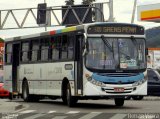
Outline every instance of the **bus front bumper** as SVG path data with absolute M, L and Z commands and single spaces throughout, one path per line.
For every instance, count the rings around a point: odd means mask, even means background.
M 84 93 L 83 91 L 84 96 L 127 96 L 131 95 L 129 96 L 144 95 L 142 96 L 147 95 L 147 82 L 146 80 L 143 84 L 136 86 L 131 85 L 133 84 L 125 84 L 119 85 L 107 84 L 103 87 L 94 85 L 92 83 L 88 82 L 86 84 L 84 88 Z

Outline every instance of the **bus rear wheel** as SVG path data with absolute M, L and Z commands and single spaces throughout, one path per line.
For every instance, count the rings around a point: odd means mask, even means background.
M 69 107 L 73 107 L 77 102 L 79 100 L 75 97 L 71 95 L 71 91 L 70 84 L 68 82 L 67 87 L 66 94 L 67 104 Z
M 24 81 L 23 85 L 22 86 L 22 96 L 24 101 L 27 102 L 31 101 L 31 98 L 29 94 L 29 89 L 27 81 Z
M 115 98 L 114 101 L 115 101 L 115 105 L 120 107 L 124 105 L 124 98 Z

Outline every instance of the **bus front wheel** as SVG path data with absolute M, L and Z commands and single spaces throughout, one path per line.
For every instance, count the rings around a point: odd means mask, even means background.
M 66 94 L 67 104 L 69 107 L 73 107 L 77 102 L 79 100 L 75 97 L 71 95 L 71 91 L 70 84 L 68 82 L 67 87 Z
M 120 107 L 121 106 L 125 105 L 124 104 L 124 98 L 115 98 L 114 101 L 115 101 L 115 105 Z

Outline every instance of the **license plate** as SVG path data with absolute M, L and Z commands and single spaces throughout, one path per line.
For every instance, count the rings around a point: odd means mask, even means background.
M 121 88 L 117 87 L 113 89 L 115 90 L 113 91 L 118 92 L 124 92 L 124 88 Z

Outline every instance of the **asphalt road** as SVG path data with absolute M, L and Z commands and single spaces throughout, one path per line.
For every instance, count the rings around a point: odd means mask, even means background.
M 18 103 L 25 106 L 21 109 L 19 110 L 13 112 L 15 113 L 10 113 L 6 116 L 4 112 L 1 116 L 2 119 L 7 119 L 7 117 L 11 117 L 11 119 L 134 119 L 138 118 L 137 119 L 145 117 L 148 119 L 159 119 L 160 117 L 160 100 L 144 100 L 138 101 L 130 100 L 126 100 L 124 106 L 122 107 L 116 107 L 114 103 L 114 100 L 84 100 L 80 101 L 72 108 L 70 108 L 63 104 L 61 100 L 42 100 L 39 102 L 33 102 L 27 103 L 20 99 L 12 101 L 13 102 Z

